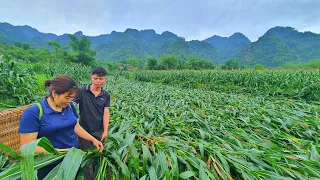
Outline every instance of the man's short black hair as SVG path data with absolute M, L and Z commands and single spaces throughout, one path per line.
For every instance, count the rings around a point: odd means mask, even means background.
M 96 75 L 95 74 L 101 77 L 104 76 L 108 75 L 107 74 L 107 71 L 102 67 L 94 67 L 92 70 L 92 75 Z

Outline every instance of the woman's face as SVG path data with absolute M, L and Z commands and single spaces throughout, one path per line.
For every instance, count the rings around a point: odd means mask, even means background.
M 67 92 L 59 95 L 54 92 L 52 93 L 56 95 L 54 95 L 54 100 L 57 106 L 63 107 L 67 107 L 69 104 L 74 98 L 76 94 L 76 92 Z

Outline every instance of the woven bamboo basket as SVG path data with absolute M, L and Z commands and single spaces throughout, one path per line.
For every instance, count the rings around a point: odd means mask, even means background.
M 20 121 L 20 117 L 26 108 L 30 106 L 31 105 L 28 105 L 24 106 L 0 112 L 0 143 L 2 143 L 17 151 L 19 150 L 20 146 L 20 140 L 18 132 L 19 123 Z

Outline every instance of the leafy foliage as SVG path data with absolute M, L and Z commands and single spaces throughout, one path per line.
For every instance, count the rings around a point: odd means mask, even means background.
M 223 65 L 220 67 L 223 69 L 233 70 L 234 69 L 238 69 L 240 68 L 240 64 L 239 60 L 235 59 L 230 59 L 226 61 L 225 61 Z
M 78 40 L 75 36 L 71 35 L 69 35 L 70 41 L 70 45 L 73 50 L 73 52 L 69 52 L 69 57 L 71 57 L 71 61 L 75 63 L 80 63 L 86 65 L 94 65 L 95 61 L 94 57 L 96 54 L 96 52 L 90 49 L 90 46 L 91 42 L 84 36 L 81 37 L 81 40 Z
M 16 45 L 24 49 L 46 47 L 50 47 L 52 50 L 54 45 L 56 50 L 60 50 L 51 42 L 57 42 L 61 45 L 60 52 L 64 56 L 59 55 L 57 59 L 70 60 L 74 62 L 78 61 L 87 65 L 90 65 L 92 55 L 100 61 L 117 62 L 122 62 L 132 58 L 141 59 L 145 59 L 149 57 L 158 58 L 163 54 L 171 54 L 177 56 L 178 60 L 185 61 L 191 56 L 212 61 L 215 65 L 220 65 L 230 58 L 237 59 L 244 65 L 254 66 L 256 64 L 260 64 L 268 68 L 271 68 L 282 65 L 287 62 L 302 63 L 306 62 L 311 59 L 315 59 L 320 57 L 319 43 L 320 41 L 320 35 L 310 32 L 299 32 L 293 28 L 289 27 L 274 27 L 269 30 L 255 42 L 250 42 L 250 40 L 241 33 L 235 33 L 229 37 L 214 36 L 202 41 L 185 41 L 185 39 L 167 31 L 157 35 L 154 30 L 145 30 L 139 31 L 135 29 L 128 29 L 124 32 L 113 32 L 106 34 L 93 37 L 83 35 L 82 32 L 76 32 L 74 35 L 66 34 L 59 36 L 52 34 L 42 33 L 28 26 L 13 26 L 7 23 L 0 23 L 0 41 Z M 93 43 L 89 45 L 92 50 L 96 51 L 96 54 L 86 49 L 82 54 L 75 50 L 71 53 L 67 53 L 67 49 L 62 49 L 70 43 L 69 36 L 73 36 L 80 41 L 86 42 L 80 39 L 85 38 Z M 30 55 L 29 59 L 35 57 Z M 58 51 L 55 55 L 59 54 Z
M 27 104 L 33 102 L 35 98 L 37 84 L 36 77 L 35 73 L 25 68 L 18 67 L 17 63 L 11 60 L 6 60 L 1 57 L 3 56 L 0 56 L 0 72 L 1 70 L 0 77 L 0 93 L 1 91 L 0 99 L 3 100 L 8 98 L 9 97 L 13 99 L 14 99 L 14 103 L 10 105 Z
M 150 82 L 159 82 L 165 84 L 188 88 L 198 88 L 207 90 L 235 92 L 246 92 L 258 95 L 262 94 L 267 95 L 276 96 L 281 95 L 293 98 L 300 98 L 308 100 L 319 101 L 320 99 L 320 75 L 318 71 L 259 71 L 252 69 L 254 70 L 234 71 L 191 71 L 187 70 L 183 71 L 140 71 L 131 73 L 127 73 L 126 77 L 132 77 L 136 80 Z
M 313 69 L 317 70 L 318 69 L 319 71 L 320 67 L 320 59 L 312 59 L 314 60 L 310 60 L 306 63 L 300 63 L 288 62 L 282 65 L 283 66 L 276 67 L 279 69 L 293 69 L 297 70 L 308 69 L 312 70 Z
M 200 89 L 185 89 L 159 84 L 140 82 L 119 78 L 108 81 L 108 87 L 113 95 L 113 105 L 111 109 L 111 123 L 104 151 L 100 153 L 93 149 L 83 152 L 71 150 L 66 154 L 55 155 L 51 154 L 41 156 L 49 160 L 65 155 L 64 161 L 49 175 L 53 177 L 63 171 L 74 175 L 96 156 L 100 160 L 97 169 L 96 179 L 226 179 L 314 179 L 319 178 L 319 137 L 317 113 L 319 109 L 314 105 L 281 97 L 270 97 L 266 102 L 264 98 L 257 96 L 248 96 L 243 94 L 208 91 L 204 91 Z M 9 171 L 19 173 L 19 169 L 15 171 L 15 166 L 10 166 L 7 170 L 0 173 L 0 177 L 7 176 Z M 75 162 L 82 162 L 80 166 L 64 166 L 71 159 Z M 39 165 L 39 157 L 36 155 L 33 169 L 37 169 Z M 81 178 L 80 172 L 77 178 Z

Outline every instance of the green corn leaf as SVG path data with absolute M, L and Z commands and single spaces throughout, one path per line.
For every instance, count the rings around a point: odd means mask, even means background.
M 115 152 L 111 152 L 112 159 L 113 158 L 116 162 L 119 167 L 120 167 L 122 174 L 126 180 L 129 180 L 130 178 L 130 173 L 128 167 L 121 161 L 119 157 Z
M 142 146 L 143 156 L 143 169 L 145 172 L 148 164 L 148 160 L 151 159 L 151 154 L 148 147 L 147 146 L 143 144 Z
M 39 155 L 35 157 L 34 162 L 34 169 L 38 169 L 50 164 L 64 157 L 64 155 L 54 155 L 47 154 L 43 155 Z M 6 169 L 0 173 L 0 179 L 12 179 L 21 178 L 21 162 L 17 164 Z
M 181 173 L 177 176 L 182 179 L 186 179 L 190 178 L 197 175 L 196 174 L 194 171 L 186 171 Z
M 311 151 L 311 155 L 310 159 L 316 161 L 316 162 L 320 162 L 320 157 L 318 152 L 317 151 L 315 146 L 313 145 L 312 144 Z
M 65 157 L 63 161 L 62 160 L 61 165 L 57 173 L 57 179 L 75 179 L 76 175 L 81 164 L 81 162 L 85 154 L 82 150 L 72 147 L 68 152 Z
M 139 174 L 139 170 L 140 172 L 139 168 L 140 168 L 139 164 L 140 160 L 139 159 L 139 155 L 136 148 L 132 143 L 130 146 L 130 152 L 132 160 L 132 163 L 134 167 L 137 174 Z
M 202 160 L 204 157 L 204 147 L 202 143 L 199 143 L 199 148 Z
M 143 176 L 138 180 L 146 180 L 147 176 L 148 175 L 145 175 Z
M 76 180 L 84 180 L 84 170 L 82 169 L 81 168 L 77 175 Z
M 208 179 L 207 178 L 207 176 L 205 172 L 203 163 L 200 163 L 199 174 L 199 179 L 204 180 Z
M 149 175 L 150 179 L 151 180 L 158 180 L 158 177 L 155 169 L 152 165 L 148 170 Z
M 42 139 L 37 139 L 27 144 L 23 144 L 25 145 L 21 146 L 20 151 L 22 157 L 21 160 L 21 175 L 22 179 L 35 179 L 34 166 L 34 156 L 36 147 L 39 143 L 41 141 L 48 141 L 47 138 L 40 138 Z M 41 143 L 44 144 L 46 144 L 46 142 Z
M 12 157 L 16 159 L 20 158 L 20 155 L 14 150 L 4 144 L 0 143 L 0 148 L 2 151 L 7 153 Z

